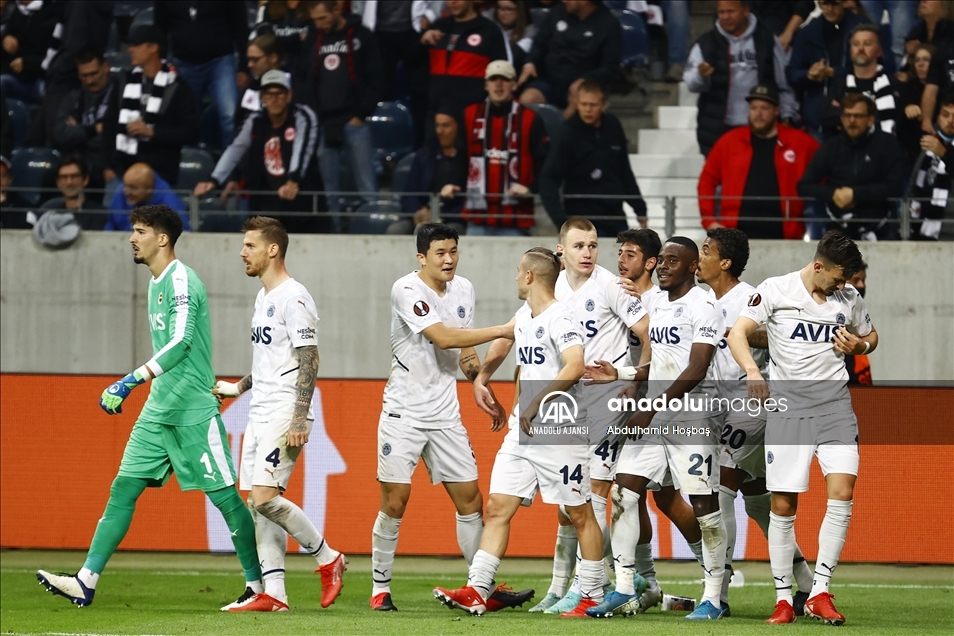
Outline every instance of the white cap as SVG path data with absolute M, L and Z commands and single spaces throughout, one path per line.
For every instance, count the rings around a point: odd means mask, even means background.
M 516 80 L 516 72 L 512 64 L 506 60 L 496 60 L 489 63 L 486 68 L 485 75 L 485 79 L 488 79 L 499 76 L 512 80 Z

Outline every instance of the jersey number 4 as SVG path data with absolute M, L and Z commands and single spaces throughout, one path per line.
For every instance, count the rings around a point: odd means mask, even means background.
M 265 457 L 266 461 L 272 464 L 273 468 L 277 467 L 280 462 L 280 455 L 279 448 L 275 448 L 275 449 Z

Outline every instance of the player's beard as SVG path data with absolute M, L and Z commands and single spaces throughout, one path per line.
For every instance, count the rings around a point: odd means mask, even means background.
M 143 264 L 145 263 L 145 259 L 140 255 L 139 254 L 135 254 L 133 258 L 135 264 Z

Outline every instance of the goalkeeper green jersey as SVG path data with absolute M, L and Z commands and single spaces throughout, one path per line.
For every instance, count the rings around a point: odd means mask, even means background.
M 139 419 L 148 422 L 178 426 L 208 423 L 219 411 L 217 399 L 210 392 L 215 383 L 211 352 L 211 329 L 206 290 L 196 273 L 178 260 L 173 260 L 160 276 L 149 281 L 148 310 L 153 352 L 153 357 L 145 364 L 153 376 L 149 395 Z

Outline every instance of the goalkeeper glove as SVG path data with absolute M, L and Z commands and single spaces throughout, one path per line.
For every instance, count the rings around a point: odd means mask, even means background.
M 103 393 L 100 400 L 100 405 L 107 414 L 118 414 L 122 412 L 122 404 L 133 388 L 145 382 L 146 378 L 137 370 L 110 385 Z
M 232 383 L 220 380 L 217 381 L 213 391 L 219 398 L 231 398 L 238 397 L 240 394 L 239 388 L 237 383 Z

